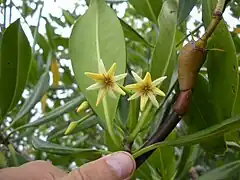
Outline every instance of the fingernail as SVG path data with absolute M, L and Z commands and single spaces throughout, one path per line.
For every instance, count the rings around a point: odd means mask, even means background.
M 131 158 L 130 154 L 129 154 L 125 152 L 119 152 L 111 155 L 107 156 L 105 160 L 107 164 L 111 167 L 119 177 L 120 178 L 124 179 L 130 177 L 135 169 L 135 161 Z

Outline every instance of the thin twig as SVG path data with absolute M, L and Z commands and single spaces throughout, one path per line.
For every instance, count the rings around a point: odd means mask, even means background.
M 176 45 L 177 48 L 180 44 L 181 44 L 191 35 L 196 33 L 203 25 L 203 23 L 202 23 L 199 25 L 192 31 L 180 40 Z

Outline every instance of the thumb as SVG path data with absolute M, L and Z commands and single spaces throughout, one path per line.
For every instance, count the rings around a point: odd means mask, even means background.
M 133 158 L 129 153 L 125 152 L 117 152 L 110 155 L 108 155 L 102 158 L 84 165 L 79 168 L 74 170 L 71 172 L 66 176 L 58 180 L 77 180 L 75 179 L 82 180 L 121 180 L 128 179 L 132 174 L 136 167 L 135 162 Z

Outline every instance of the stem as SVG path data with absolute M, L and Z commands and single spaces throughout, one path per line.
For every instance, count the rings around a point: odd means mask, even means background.
M 226 6 L 226 2 L 229 2 L 225 0 L 218 0 L 218 2 L 215 9 L 213 13 L 213 16 L 211 21 L 207 28 L 206 32 L 204 34 L 201 39 L 206 42 L 215 30 L 220 21 L 221 21 L 223 12 L 226 9 L 224 9 Z
M 141 130 L 142 130 L 143 126 L 146 122 L 149 119 L 147 118 L 149 113 L 150 112 L 152 107 L 152 103 L 148 103 L 147 107 L 143 113 L 135 128 L 133 130 L 127 139 L 128 142 L 133 142 L 136 137 Z
M 3 4 L 4 8 L 4 22 L 3 26 L 5 30 L 6 26 L 6 17 L 7 16 L 6 12 L 7 14 L 6 9 L 6 1 L 8 0 L 4 0 Z
M 9 24 L 11 24 L 12 12 L 12 0 L 10 0 L 9 7 L 10 5 L 10 9 L 9 20 Z
M 104 113 L 106 121 L 107 130 L 113 141 L 117 146 L 118 148 L 120 144 L 119 141 L 116 136 L 114 132 L 113 123 L 110 118 L 109 115 L 108 110 L 108 106 L 107 101 L 105 96 L 103 99 L 103 105 Z
M 94 113 L 92 111 L 90 112 L 86 115 L 77 121 L 78 124 L 83 122 L 93 115 Z
M 137 106 L 137 100 L 133 100 L 131 101 L 130 102 L 130 106 L 128 118 L 127 125 L 127 129 L 128 127 L 129 132 L 133 132 L 132 131 L 136 126 L 138 118 L 137 115 L 137 109 L 136 104 Z
M 42 13 L 44 5 L 44 3 L 40 8 L 40 10 L 37 23 L 36 29 L 35 29 L 33 38 L 34 38 L 33 42 L 32 51 L 32 56 L 34 56 L 35 51 L 35 47 L 37 39 L 37 35 L 40 24 L 41 16 L 42 18 Z
M 225 5 L 225 1 L 227 0 L 218 0 L 218 2 L 215 9 L 215 12 L 223 12 L 223 11 Z
M 146 141 L 148 142 L 143 146 L 144 148 L 140 150 L 141 152 L 139 156 L 137 151 L 134 155 L 136 163 L 137 168 L 143 163 L 144 163 L 149 156 L 156 150 L 154 149 L 149 150 L 148 147 L 152 147 L 150 146 L 153 145 L 158 142 L 164 141 L 167 137 L 172 131 L 176 126 L 181 119 L 181 118 L 178 113 L 177 113 L 173 111 L 169 116 L 165 122 L 160 126 L 156 132 L 150 139 L 150 141 Z M 143 149 L 143 153 L 142 151 Z
M 196 33 L 203 25 L 203 23 L 201 23 L 201 24 L 197 26 L 194 30 L 181 39 L 176 45 L 177 48 L 180 44 L 181 44 L 191 35 Z

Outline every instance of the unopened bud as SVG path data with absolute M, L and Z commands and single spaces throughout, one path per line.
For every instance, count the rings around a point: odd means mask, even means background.
M 81 104 L 77 109 L 76 111 L 79 113 L 79 112 L 84 111 L 89 107 L 89 105 L 87 101 L 85 101 L 82 103 Z
M 65 132 L 64 135 L 68 135 L 70 133 L 75 129 L 78 124 L 78 121 L 73 121 L 75 122 L 71 122 Z

